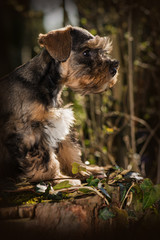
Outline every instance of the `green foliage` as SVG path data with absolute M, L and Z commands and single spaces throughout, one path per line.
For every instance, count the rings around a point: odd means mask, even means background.
M 107 208 L 109 207 L 104 207 L 106 208 L 100 209 L 99 213 L 99 217 L 104 220 L 107 220 L 111 218 L 115 217 L 115 215 L 112 211 Z
M 86 25 L 87 23 L 87 19 L 85 18 L 81 18 L 81 20 L 80 20 L 82 25 Z
M 86 169 L 79 164 L 75 162 L 72 164 L 72 172 L 73 174 L 77 174 L 82 171 L 86 171 Z
M 95 178 L 93 178 L 95 177 L 91 175 L 86 181 L 87 181 L 88 185 L 88 186 L 92 186 L 97 187 L 99 182 L 99 179 Z
M 84 188 L 79 188 L 79 191 L 85 194 L 91 193 L 92 191 L 88 189 Z
M 108 24 L 105 26 L 105 30 L 110 34 L 117 34 L 117 28 L 112 25 Z
M 149 208 L 150 207 L 154 205 L 152 204 L 155 204 L 159 199 L 160 201 L 160 184 L 154 185 L 153 184 L 150 179 L 145 179 L 141 185 L 140 183 L 140 187 L 142 191 L 143 195 L 142 203 L 143 209 Z
M 131 139 L 130 122 L 126 116 L 121 117 L 121 113 L 125 113 L 129 112 L 128 85 L 128 66 L 130 60 L 128 56 L 128 41 L 132 40 L 133 59 L 134 87 L 134 104 L 136 107 L 135 115 L 139 118 L 133 119 L 136 123 L 136 147 L 141 156 L 145 155 L 150 163 L 143 162 L 145 165 L 146 172 L 151 178 L 155 180 L 155 175 L 157 163 L 157 152 L 159 141 L 159 137 L 157 137 L 158 128 L 152 136 L 152 131 L 159 123 L 159 107 L 160 103 L 159 96 L 159 58 L 158 54 L 160 46 L 160 39 L 159 41 L 160 30 L 158 21 L 159 7 L 156 3 L 141 1 L 128 2 L 127 0 L 119 2 L 110 0 L 97 2 L 96 0 L 86 2 L 81 0 L 76 2 L 80 18 L 80 25 L 90 31 L 94 34 L 98 34 L 102 36 L 110 36 L 113 41 L 113 57 L 120 61 L 119 81 L 113 88 L 108 90 L 102 95 L 90 96 L 85 96 L 83 104 L 84 110 L 86 117 L 81 124 L 82 130 L 80 133 L 80 139 L 83 144 L 83 151 L 84 160 L 91 161 L 99 165 L 116 164 L 127 167 L 126 163 L 133 166 L 131 152 L 132 152 Z M 130 12 L 132 16 L 131 21 L 131 39 L 128 31 L 129 21 L 128 17 Z M 116 116 L 111 114 L 114 110 L 120 112 Z M 94 156 L 97 149 L 101 157 Z M 142 131 L 142 129 L 146 133 L 145 137 Z M 106 147 L 107 151 L 102 150 Z M 140 153 L 143 149 L 143 154 Z M 138 167 L 138 160 L 136 164 Z
M 68 188 L 72 186 L 73 185 L 69 184 L 69 181 L 63 181 L 59 183 L 54 186 L 53 187 L 54 190 L 59 190 L 64 188 Z
M 146 218 L 155 216 L 160 218 L 159 204 L 160 202 L 160 184 L 154 185 L 150 179 L 142 179 L 138 173 L 132 172 L 123 169 L 116 165 L 115 167 L 110 167 L 106 172 L 107 177 L 100 179 L 93 176 L 88 177 L 85 182 L 79 186 L 72 186 L 67 180 L 59 183 L 55 185 L 50 182 L 42 182 L 36 185 L 37 186 L 30 185 L 23 187 L 24 186 L 18 186 L 17 191 L 12 192 L 2 192 L 0 196 L 0 205 L 5 206 L 27 204 L 36 204 L 42 202 L 56 202 L 67 199 L 75 199 L 81 197 L 91 196 L 96 194 L 104 201 L 103 206 L 99 210 L 99 218 L 105 221 L 112 219 L 119 219 L 120 223 L 129 224 L 130 220 L 134 221 L 138 221 Z M 80 165 L 74 164 L 73 168 L 76 173 L 78 173 L 80 169 Z M 20 187 L 20 191 L 18 188 Z
M 4 193 L 2 191 L 0 201 L 0 206 L 14 206 L 28 204 L 33 204 L 33 205 L 38 203 L 41 202 L 41 197 L 42 195 L 35 192 L 29 191 L 25 191 L 25 190 L 21 192 L 10 192 Z
M 93 35 L 97 35 L 97 30 L 95 29 L 90 29 L 91 34 Z

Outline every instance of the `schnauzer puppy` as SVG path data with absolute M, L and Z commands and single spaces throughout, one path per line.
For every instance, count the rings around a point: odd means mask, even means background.
M 0 80 L 0 178 L 10 177 L 14 179 L 26 178 L 31 182 L 53 179 L 63 179 L 69 177 L 73 177 L 72 170 L 72 163 L 77 163 L 83 165 L 80 154 L 80 150 L 74 139 L 72 127 L 74 123 L 74 116 L 72 110 L 69 106 L 62 107 L 61 99 L 61 95 L 64 85 L 82 94 L 96 93 L 100 93 L 115 84 L 117 80 L 118 61 L 110 59 L 108 54 L 111 50 L 111 43 L 109 39 L 105 37 L 95 36 L 95 37 L 86 30 L 78 27 L 67 26 L 61 29 L 51 31 L 46 34 L 40 34 L 38 40 L 41 47 L 44 47 L 40 54 L 36 56 L 27 63 L 17 68 L 10 74 Z M 89 172 L 94 173 L 101 168 L 86 167 Z M 71 184 L 80 184 L 80 180 L 70 179 Z M 79 177 L 84 174 L 84 172 L 80 172 Z

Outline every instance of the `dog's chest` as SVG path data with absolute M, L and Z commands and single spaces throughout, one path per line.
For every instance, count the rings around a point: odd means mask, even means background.
M 51 110 L 50 109 L 49 118 L 44 126 L 44 131 L 45 137 L 48 143 L 51 147 L 56 148 L 58 147 L 58 143 L 65 139 L 68 134 L 69 134 L 70 128 L 73 125 L 74 121 L 74 116 L 73 112 L 71 108 L 63 108 L 55 109 L 55 108 Z

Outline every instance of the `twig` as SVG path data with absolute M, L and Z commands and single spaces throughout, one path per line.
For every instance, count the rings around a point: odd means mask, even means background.
M 128 190 L 121 204 L 120 208 L 121 210 L 123 206 L 125 201 L 128 196 L 129 193 L 131 189 L 134 185 L 134 181 Z
M 137 122 L 138 122 L 143 125 L 150 131 L 152 130 L 148 123 L 144 120 L 136 116 L 131 116 L 129 114 L 122 112 L 117 111 L 113 111 L 113 112 L 108 113 L 107 112 L 106 117 L 110 117 L 118 115 L 119 116 L 127 118 L 129 121 L 130 117 L 133 119 L 131 120 L 133 120 Z
M 116 116 L 116 115 L 124 117 L 128 119 L 129 121 L 130 117 L 131 117 L 133 121 L 139 122 L 141 124 L 145 126 L 150 133 L 151 133 L 155 130 L 153 129 L 152 129 L 148 123 L 144 120 L 136 116 L 130 116 L 129 114 L 121 112 L 116 111 L 112 111 L 114 112 L 107 113 L 106 117 L 109 117 Z M 158 142 L 159 142 L 158 138 L 156 137 L 158 136 L 154 136 L 155 140 Z
M 56 190 L 51 190 L 50 193 L 53 194 L 57 194 L 59 192 L 64 192 L 70 190 L 76 190 L 74 191 L 81 189 L 87 189 L 94 192 L 103 199 L 104 199 L 104 200 L 108 206 L 109 204 L 109 203 L 107 199 L 95 188 L 94 188 L 87 186 L 74 186 L 76 187 L 72 187 Z
M 140 152 L 139 151 L 140 156 L 142 156 L 148 145 L 151 139 L 159 127 L 159 123 L 151 132 L 144 144 Z
M 129 12 L 128 19 L 128 53 L 128 79 L 129 97 L 130 114 L 130 118 L 131 134 L 131 145 L 133 153 L 136 153 L 136 149 L 135 132 L 135 124 L 132 118 L 133 115 L 134 117 L 134 97 L 133 80 L 133 54 L 132 45 L 133 41 L 132 32 L 132 10 L 131 7 Z
M 157 166 L 158 164 L 157 169 L 157 184 L 160 184 L 160 141 L 158 147 L 157 161 Z

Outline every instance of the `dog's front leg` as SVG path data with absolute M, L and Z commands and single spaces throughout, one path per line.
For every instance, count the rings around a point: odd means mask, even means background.
M 77 143 L 71 141 L 70 136 L 67 136 L 67 138 L 59 143 L 59 146 L 57 156 L 58 160 L 60 164 L 60 168 L 63 173 L 68 175 L 70 176 L 76 176 L 74 175 L 73 175 L 72 170 L 73 163 L 75 163 L 75 162 L 81 165 L 83 165 L 82 161 L 81 160 L 81 152 Z
M 95 166 L 87 166 L 82 162 L 81 157 L 81 152 L 78 145 L 76 143 L 72 142 L 69 136 L 66 139 L 59 144 L 58 155 L 57 153 L 58 160 L 60 163 L 60 168 L 63 173 L 68 175 L 71 176 L 75 176 L 72 172 L 73 163 L 78 163 L 82 168 L 76 176 L 81 179 L 84 179 L 90 176 L 90 175 L 94 175 L 101 178 L 105 177 L 104 169 L 103 167 Z

